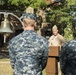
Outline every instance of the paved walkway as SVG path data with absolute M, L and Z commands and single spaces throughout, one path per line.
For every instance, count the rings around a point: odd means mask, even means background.
M 9 59 L 0 59 L 0 75 L 13 75 L 13 71 L 11 67 Z M 45 69 L 43 72 L 43 75 L 45 75 Z
M 13 71 L 10 65 L 10 62 L 8 58 L 8 60 L 0 59 L 0 75 L 13 75 Z

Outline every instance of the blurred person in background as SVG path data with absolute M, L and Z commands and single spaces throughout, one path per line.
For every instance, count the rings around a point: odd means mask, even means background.
M 65 42 L 65 38 L 61 35 L 58 33 L 58 29 L 56 25 L 55 24 L 52 28 L 53 35 L 50 37 L 48 41 L 49 41 L 49 46 L 62 46 Z
M 72 40 L 67 42 L 61 47 L 60 58 L 60 65 L 63 75 L 76 75 L 76 36 L 75 39 Z M 74 30 L 76 32 L 76 24 Z M 75 33 L 75 34 L 76 34 L 76 33 Z
M 58 29 L 56 25 L 55 24 L 52 28 L 53 35 L 50 37 L 48 41 L 49 41 L 49 46 L 60 46 L 61 47 L 65 42 L 65 38 L 61 35 L 58 33 Z M 58 75 L 62 75 L 60 67 L 60 62 L 58 62 Z M 58 58 L 58 60 L 59 60 L 59 59 Z

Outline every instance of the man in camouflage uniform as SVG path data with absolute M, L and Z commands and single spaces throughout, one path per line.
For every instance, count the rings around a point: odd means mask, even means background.
M 75 39 L 65 43 L 62 47 L 61 49 L 60 56 L 60 63 L 61 69 L 64 75 L 76 75 L 76 37 Z M 76 25 L 75 27 L 75 33 L 76 31 Z
M 22 23 L 24 31 L 12 39 L 10 40 L 9 45 L 9 49 L 8 49 L 9 51 L 10 59 L 12 67 L 14 70 L 14 75 L 42 75 L 42 71 L 45 67 L 47 62 L 49 47 L 48 49 L 48 44 L 47 40 L 43 37 L 39 35 L 36 33 L 35 34 L 34 28 L 36 25 L 36 18 L 34 14 L 29 13 L 25 13 L 21 18 L 22 18 Z

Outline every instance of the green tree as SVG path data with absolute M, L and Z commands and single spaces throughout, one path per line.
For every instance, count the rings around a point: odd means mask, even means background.
M 73 14 L 74 11 L 74 8 L 73 8 L 75 6 L 76 7 L 76 0 L 74 0 L 74 2 L 72 3 L 73 0 L 67 0 L 67 1 L 66 0 L 64 4 L 60 4 L 60 5 L 58 3 L 52 5 L 50 11 L 48 12 L 47 19 L 46 19 L 48 22 L 51 22 L 53 26 L 54 24 L 56 24 L 61 32 L 63 32 L 61 34 L 64 35 L 64 36 L 67 40 L 72 40 L 75 37 L 73 36 L 73 25 L 72 25 L 72 19 L 76 16 L 74 15 L 75 13 Z M 76 10 L 76 8 L 75 9 Z M 75 3 L 74 2 L 75 2 Z
M 76 5 L 76 0 L 67 0 L 68 5 Z
M 73 38 L 73 30 L 72 25 L 67 25 L 67 26 L 64 30 L 64 36 L 66 40 L 66 41 L 73 40 L 74 36 Z
M 33 7 L 35 9 L 41 8 L 42 10 L 45 6 L 46 8 L 46 2 L 43 0 L 0 0 L 0 10 L 10 10 L 14 11 L 12 10 L 19 11 L 23 11 L 29 6 Z
M 75 6 L 75 11 L 76 9 L 76 0 L 61 0 L 61 2 L 55 3 L 51 5 L 47 5 L 45 2 L 45 0 L 0 0 L 0 9 L 16 11 L 25 11 L 28 6 L 30 6 L 34 8 L 35 9 L 41 9 L 46 8 L 46 10 L 49 6 L 50 10 L 46 12 L 48 13 L 46 17 L 47 18 L 46 21 L 52 23 L 52 25 L 57 24 L 55 25 L 59 25 L 57 26 L 61 29 L 60 30 L 64 32 L 64 27 L 65 29 L 67 25 L 72 25 L 72 23 L 71 18 L 72 20 L 75 16 L 70 12 L 73 12 L 74 11 L 73 6 Z
M 29 6 L 30 6 L 36 9 L 38 8 L 42 8 L 46 6 L 46 4 L 44 0 L 8 0 L 8 3 L 12 5 L 14 5 L 18 7 L 24 8 L 24 10 Z

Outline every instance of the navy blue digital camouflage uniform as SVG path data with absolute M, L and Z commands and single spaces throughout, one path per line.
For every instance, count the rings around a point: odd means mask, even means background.
M 49 47 L 48 49 L 48 44 L 47 40 L 43 37 L 35 33 L 35 31 L 31 30 L 24 30 L 24 31 L 12 39 L 10 40 L 9 45 L 9 50 L 8 48 L 9 51 L 10 59 L 12 67 L 14 70 L 14 75 L 42 75 L 42 71 L 45 67 L 47 62 Z
M 65 44 L 63 45 L 65 46 L 62 46 L 60 54 L 60 61 L 61 69 L 64 75 L 76 75 L 76 37 L 74 40 L 70 41 Z

